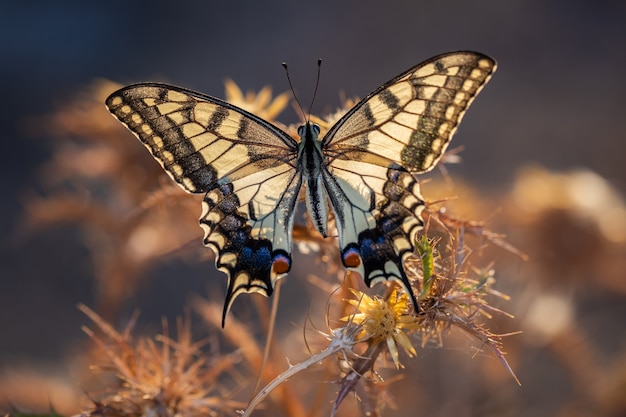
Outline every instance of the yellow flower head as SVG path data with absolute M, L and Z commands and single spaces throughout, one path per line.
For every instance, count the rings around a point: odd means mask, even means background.
M 386 343 L 393 361 L 397 369 L 401 366 L 399 362 L 397 344 L 403 347 L 409 358 L 417 354 L 408 337 L 402 330 L 407 329 L 414 329 L 418 327 L 414 317 L 406 314 L 409 308 L 409 297 L 403 292 L 400 296 L 395 288 L 387 300 L 376 296 L 373 298 L 357 290 L 351 290 L 358 299 L 348 300 L 349 303 L 355 305 L 360 311 L 347 318 L 362 326 L 362 331 L 358 337 L 361 341 L 369 340 L 373 343 Z

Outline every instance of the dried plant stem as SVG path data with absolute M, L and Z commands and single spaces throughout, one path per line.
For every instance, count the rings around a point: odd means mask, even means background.
M 377 358 L 384 348 L 383 344 L 377 343 L 379 344 L 371 344 L 363 355 L 353 364 L 352 369 L 343 379 L 340 391 L 337 394 L 330 416 L 334 417 L 341 403 L 350 392 L 355 391 L 357 384 L 365 373 L 373 369 L 375 362 Z
M 275 389 L 281 384 L 293 376 L 315 364 L 321 363 L 326 358 L 342 351 L 350 351 L 355 342 L 356 335 L 358 334 L 359 326 L 349 324 L 333 332 L 333 336 L 328 347 L 308 359 L 294 365 L 290 363 L 288 369 L 276 377 L 268 384 L 251 400 L 246 409 L 240 417 L 248 417 L 265 398 Z
M 264 350 L 262 363 L 258 375 L 253 392 L 256 393 L 262 381 L 262 376 L 264 372 L 265 366 L 268 360 L 269 356 L 275 328 L 278 306 L 280 298 L 280 293 L 281 285 L 282 281 L 279 280 L 276 284 L 274 291 L 274 297 L 272 303 L 270 318 L 270 322 L 268 327 L 268 331 Z

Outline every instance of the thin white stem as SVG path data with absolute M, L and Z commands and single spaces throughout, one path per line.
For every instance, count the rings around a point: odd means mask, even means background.
M 269 383 L 251 400 L 246 409 L 241 415 L 241 417 L 249 417 L 259 404 L 263 400 L 275 389 L 281 384 L 293 376 L 315 364 L 320 363 L 326 358 L 334 354 L 343 350 L 350 350 L 355 342 L 356 335 L 358 334 L 359 327 L 349 323 L 349 325 L 334 331 L 329 346 L 320 352 L 301 362 L 294 365 L 290 364 L 287 370 L 280 374 Z

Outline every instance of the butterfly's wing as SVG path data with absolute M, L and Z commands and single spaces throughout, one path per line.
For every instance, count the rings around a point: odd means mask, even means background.
M 326 182 L 335 215 L 344 265 L 360 272 L 368 286 L 378 281 L 392 279 L 400 281 L 412 297 L 417 310 L 417 304 L 404 269 L 404 260 L 413 252 L 415 235 L 423 224 L 421 214 L 424 204 L 419 192 L 419 185 L 412 175 L 430 170 L 441 158 L 468 107 L 496 69 L 496 62 L 487 56 L 473 52 L 453 52 L 435 57 L 408 70 L 377 89 L 356 105 L 333 126 L 322 140 L 328 169 Z
M 276 280 L 289 271 L 291 264 L 291 236 L 294 208 L 301 185 L 301 178 L 294 168 L 297 155 L 296 142 L 284 132 L 267 122 L 243 110 L 218 99 L 188 90 L 163 84 L 146 83 L 126 87 L 112 94 L 106 101 L 107 108 L 139 138 L 169 175 L 189 193 L 205 193 L 199 222 L 205 233 L 204 243 L 216 253 L 216 267 L 226 273 L 229 279 L 223 319 L 238 294 L 245 292 L 258 292 L 270 296 Z

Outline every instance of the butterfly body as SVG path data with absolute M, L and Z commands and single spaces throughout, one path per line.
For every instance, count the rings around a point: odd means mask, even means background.
M 323 237 L 328 237 L 328 232 L 327 228 L 328 220 L 328 209 L 324 170 L 325 170 L 323 152 L 321 147 L 321 143 L 318 137 L 320 130 L 319 126 L 308 122 L 306 124 L 299 127 L 298 132 L 300 139 L 298 146 L 298 166 L 306 185 L 306 204 L 308 213 L 316 227 Z
M 296 202 L 304 185 L 307 211 L 314 225 L 324 237 L 328 236 L 329 207 L 333 212 L 342 262 L 346 268 L 359 272 L 368 286 L 380 281 L 397 280 L 411 296 L 416 313 L 420 310 L 404 268 L 404 260 L 413 253 L 415 236 L 423 224 L 421 216 L 424 205 L 415 175 L 430 170 L 440 159 L 467 108 L 495 70 L 495 60 L 474 52 L 454 52 L 435 57 L 406 71 L 378 88 L 347 112 L 320 140 L 320 126 L 307 122 L 298 129 L 299 141 L 263 119 L 219 99 L 174 86 L 152 83 L 131 85 L 111 94 L 106 103 L 110 111 L 138 137 L 172 178 L 188 192 L 204 194 L 199 224 L 205 231 L 204 243 L 216 253 L 216 266 L 229 277 L 223 321 L 234 299 L 241 293 L 256 292 L 270 296 L 276 281 L 291 270 L 292 234 Z

